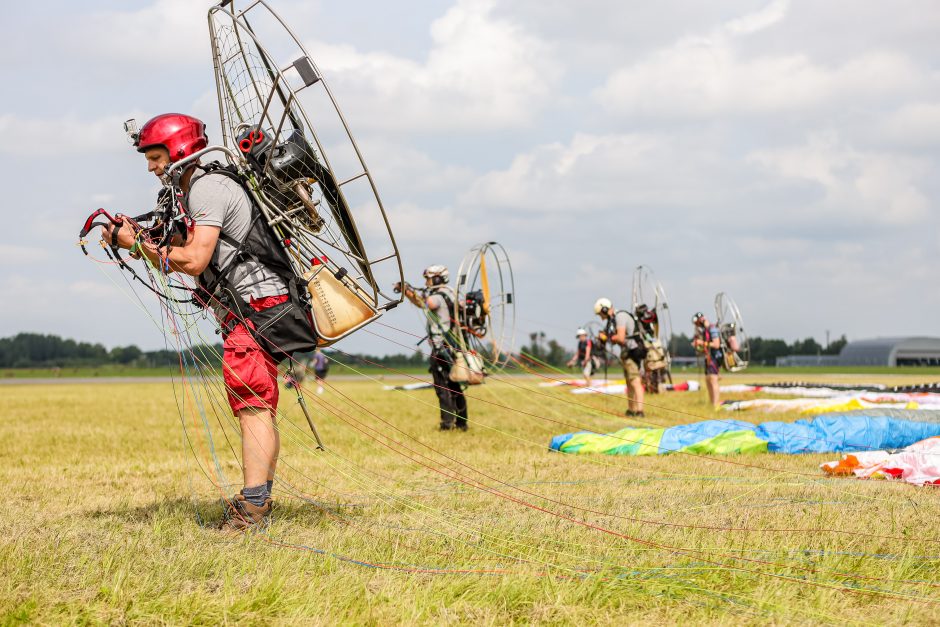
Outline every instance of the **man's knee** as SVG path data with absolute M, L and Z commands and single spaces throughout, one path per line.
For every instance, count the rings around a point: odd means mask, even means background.
M 275 424 L 273 413 L 269 409 L 260 407 L 248 406 L 240 409 L 236 412 L 242 430 L 260 425 L 273 428 Z
M 622 362 L 624 374 L 627 383 L 632 385 L 636 382 L 641 382 L 642 376 L 640 366 L 634 361 L 628 358 Z

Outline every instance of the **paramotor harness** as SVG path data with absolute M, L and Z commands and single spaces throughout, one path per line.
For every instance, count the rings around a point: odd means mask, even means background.
M 462 332 L 459 326 L 455 300 L 453 291 L 447 285 L 438 285 L 426 290 L 426 297 L 438 296 L 444 301 L 446 313 L 442 315 L 439 308 L 436 312 L 428 310 L 429 322 L 429 336 L 439 335 L 442 347 L 451 352 L 460 349 L 460 341 L 458 334 Z M 443 322 L 446 318 L 448 327 L 445 328 Z
M 647 349 L 644 342 L 641 327 L 635 315 L 631 312 L 627 310 L 617 310 L 609 314 L 606 320 L 605 335 L 608 341 L 617 333 L 616 320 L 617 314 L 626 314 L 633 322 L 633 326 L 634 332 L 625 337 L 623 346 L 621 348 L 621 360 L 628 358 L 641 365 L 647 353 Z
M 223 232 L 218 237 L 233 248 L 234 252 L 222 268 L 212 261 L 198 278 L 200 289 L 193 301 L 202 306 L 218 303 L 224 311 L 231 311 L 236 316 L 229 326 L 239 321 L 250 320 L 253 325 L 246 325 L 260 345 L 278 361 L 290 356 L 295 352 L 309 352 L 317 347 L 317 335 L 312 324 L 311 302 L 306 280 L 293 272 L 288 257 L 290 242 L 280 242 L 266 221 L 251 194 L 246 181 L 235 168 L 215 162 L 200 167 L 204 174 L 194 176 L 190 183 L 191 187 L 204 176 L 223 176 L 237 183 L 245 194 L 251 206 L 251 224 L 244 238 L 238 241 Z M 257 312 L 236 290 L 230 279 L 235 269 L 249 260 L 265 268 L 277 276 L 287 288 L 288 301 Z
M 638 334 L 642 337 L 641 341 L 646 350 L 644 361 L 644 368 L 647 372 L 667 369 L 669 365 L 668 353 L 660 338 L 659 319 L 656 310 L 648 308 L 646 304 L 639 304 L 634 311 Z

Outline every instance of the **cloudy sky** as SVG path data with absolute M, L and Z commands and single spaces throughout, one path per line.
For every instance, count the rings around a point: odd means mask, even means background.
M 786 338 L 919 334 L 940 335 L 940 201 L 940 5 L 934 0 L 771 0 L 620 2 L 604 0 L 272 1 L 304 39 L 345 111 L 379 187 L 412 281 L 428 263 L 458 264 L 464 250 L 478 241 L 498 240 L 509 250 L 516 274 L 520 333 L 539 329 L 562 339 L 591 317 L 592 302 L 601 295 L 627 305 L 634 266 L 652 266 L 668 291 L 677 329 L 685 331 L 693 311 L 709 308 L 716 292 L 727 291 L 740 303 L 750 334 Z M 30 330 L 116 345 L 162 346 L 162 339 L 114 275 L 82 257 L 74 242 L 85 215 L 98 206 L 133 214 L 150 207 L 156 183 L 123 135 L 121 122 L 174 110 L 193 112 L 217 126 L 204 3 L 193 0 L 90 0 L 81 2 L 16 3 L 6 8 L 0 70 L 6 95 L 0 107 L 0 170 L 5 188 L 0 235 L 0 337 Z M 400 347 L 363 332 L 345 343 L 346 349 L 398 353 Z M 418 330 L 419 318 L 404 307 L 389 314 L 388 324 Z

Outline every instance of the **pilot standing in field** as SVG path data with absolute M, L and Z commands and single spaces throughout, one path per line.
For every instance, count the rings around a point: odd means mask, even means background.
M 235 247 L 264 231 L 253 218 L 253 202 L 239 181 L 218 170 L 210 170 L 195 160 L 187 167 L 179 181 L 193 226 L 185 240 L 161 249 L 154 245 L 137 239 L 137 234 L 127 220 L 119 227 L 109 225 L 103 228 L 103 240 L 130 251 L 133 258 L 146 257 L 153 265 L 198 278 L 206 294 L 212 295 L 206 303 L 216 314 L 223 336 L 223 378 L 230 407 L 240 426 L 244 488 L 226 502 L 227 507 L 220 528 L 225 531 L 245 531 L 264 521 L 272 512 L 271 492 L 280 449 L 280 439 L 275 417 L 279 398 L 278 359 L 260 345 L 254 333 L 266 311 L 269 316 L 290 306 L 287 285 L 261 254 L 248 258 L 238 258 Z M 148 170 L 160 179 L 171 165 L 198 152 L 208 144 L 203 122 L 189 115 L 167 113 L 148 120 L 133 137 L 135 146 L 146 160 Z M 284 327 L 282 322 L 270 326 L 270 334 Z M 310 329 L 310 340 L 316 341 Z
M 453 291 L 447 284 L 449 280 L 449 272 L 444 265 L 432 265 L 424 270 L 423 275 L 426 285 L 426 290 L 423 298 L 409 285 L 404 285 L 404 294 L 409 301 L 426 312 L 427 320 L 427 331 L 431 349 L 429 369 L 431 373 L 440 408 L 440 430 L 445 431 L 454 430 L 467 431 L 469 427 L 467 404 L 462 385 L 458 382 L 450 380 L 450 372 L 454 363 L 457 338 L 453 335 L 459 331 L 456 324 L 455 295 Z
M 576 352 L 574 356 L 567 362 L 568 367 L 578 364 L 584 377 L 586 387 L 592 387 L 592 375 L 600 366 L 600 361 L 596 354 L 593 340 L 589 338 L 586 330 L 580 327 L 576 333 L 578 344 Z
M 713 408 L 720 408 L 720 396 L 719 377 L 720 367 L 723 362 L 724 356 L 721 346 L 720 333 L 717 325 L 711 324 L 703 312 L 697 312 L 692 319 L 695 329 L 693 343 L 696 352 L 705 356 L 705 370 L 706 388 L 708 393 L 709 401 Z
M 594 305 L 594 311 L 607 326 L 603 334 L 604 340 L 620 346 L 620 358 L 626 381 L 625 392 L 628 398 L 628 408 L 624 414 L 629 417 L 644 417 L 644 390 L 642 376 L 642 364 L 646 354 L 645 348 L 639 335 L 638 326 L 632 313 L 622 310 L 615 310 L 610 300 L 606 298 L 599 298 Z

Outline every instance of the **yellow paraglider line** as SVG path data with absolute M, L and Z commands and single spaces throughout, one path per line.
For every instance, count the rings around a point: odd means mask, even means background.
M 491 308 L 490 306 L 491 302 L 490 291 L 487 271 L 486 266 L 486 254 L 487 248 L 485 247 L 481 249 L 480 258 L 480 278 L 481 290 L 483 294 L 483 312 L 487 319 L 487 329 L 490 329 L 491 320 L 489 320 Z M 491 333 L 491 339 L 493 346 L 494 360 L 498 361 L 501 354 L 501 348 L 498 343 L 499 338 L 493 337 Z

